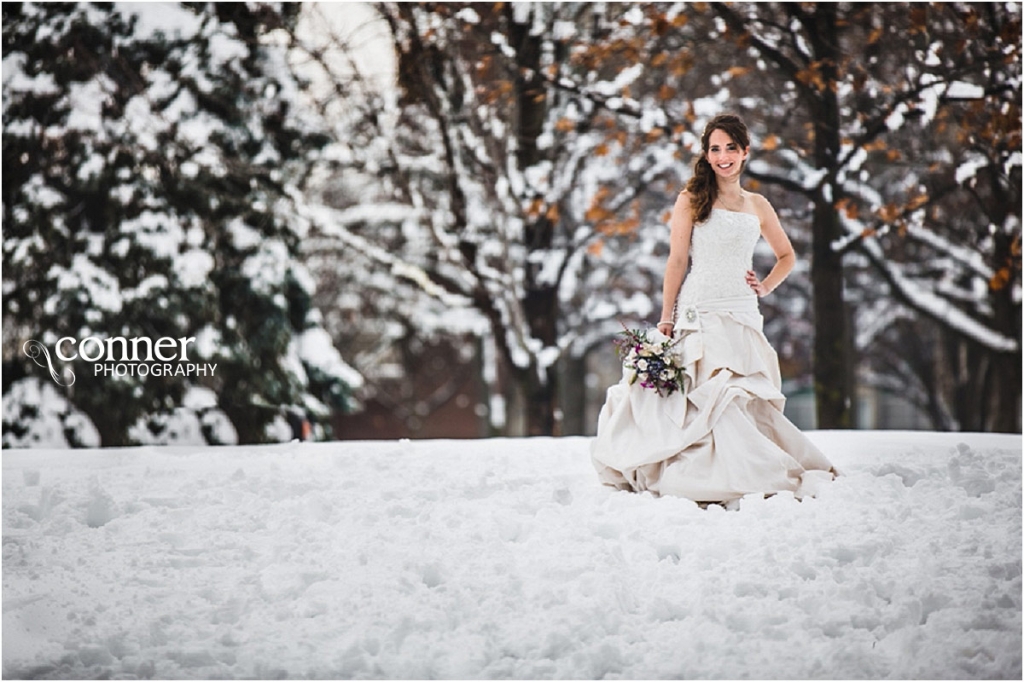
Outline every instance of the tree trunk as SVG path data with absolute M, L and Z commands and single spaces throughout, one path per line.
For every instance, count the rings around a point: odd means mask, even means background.
M 994 386 L 989 394 L 992 404 L 990 415 L 986 428 L 995 432 L 1021 433 L 1021 415 L 1022 355 L 1018 346 L 1018 352 L 993 354 Z M 1015 273 L 1014 263 L 1019 264 L 1020 241 L 1014 242 L 1014 235 L 1001 231 L 994 234 L 995 245 L 993 262 L 1000 266 L 1005 266 L 1011 275 L 1002 287 L 990 291 L 993 315 L 999 330 L 1007 336 L 1018 340 L 1022 338 L 1021 304 L 1014 301 L 1013 292 L 1019 274 Z M 995 166 L 987 168 L 993 195 L 988 208 L 992 224 L 1005 225 L 1009 219 L 1013 200 Z
M 849 370 L 849 349 L 847 345 L 846 320 L 841 256 L 831 249 L 830 244 L 839 234 L 838 216 L 831 205 L 819 199 L 814 208 L 813 247 L 813 260 L 811 266 L 815 336 L 813 350 L 813 367 L 818 429 L 851 428 L 852 381 Z
M 537 377 L 536 372 L 529 372 L 533 379 L 529 384 L 527 396 L 527 436 L 550 436 L 557 435 L 555 418 L 557 387 L 556 373 L 552 368 L 543 373 L 545 378 Z
M 539 369 L 531 363 L 524 388 L 529 400 L 527 426 L 528 434 L 532 436 L 548 436 L 555 435 L 555 413 L 557 406 L 557 365 Z M 527 290 L 524 302 L 524 309 L 532 338 L 541 341 L 545 347 L 555 346 L 557 340 L 558 294 L 554 286 L 537 285 L 532 271 L 535 266 L 531 265 L 528 274 Z
M 1021 419 L 1021 367 L 1022 359 L 1020 354 L 1001 354 L 995 357 L 994 365 L 996 385 L 992 393 L 993 406 L 992 411 L 992 418 L 987 426 L 992 432 L 1013 433 L 1020 433 L 1022 428 Z
M 559 430 L 560 435 L 584 435 L 587 430 L 586 416 L 587 400 L 587 359 L 585 353 L 578 356 L 567 355 L 560 363 L 559 382 L 559 408 L 561 416 L 561 421 Z
M 518 23 L 513 19 L 513 8 L 509 4 L 506 8 L 506 16 L 509 22 L 509 39 L 515 50 L 516 70 L 514 85 L 516 96 L 515 126 L 517 131 L 516 161 L 521 172 L 543 160 L 544 152 L 538 147 L 537 138 L 543 132 L 548 106 L 544 83 L 540 77 L 542 36 L 531 34 L 532 22 Z M 537 280 L 542 264 L 530 262 L 526 268 L 524 310 L 531 336 L 547 347 L 555 345 L 557 339 L 558 299 L 557 286 Z M 523 387 L 528 400 L 527 413 L 527 433 L 532 436 L 548 436 L 556 434 L 557 372 L 555 366 L 539 369 L 531 365 Z M 527 222 L 524 228 L 525 245 L 531 252 L 546 251 L 552 248 L 555 224 L 545 213 Z
M 517 164 L 520 170 L 524 170 L 541 160 L 541 150 L 538 149 L 537 140 L 542 132 L 547 111 L 547 100 L 544 83 L 539 74 L 542 42 L 542 36 L 531 34 L 532 21 L 517 23 L 514 18 L 514 9 L 510 3 L 505 6 L 505 14 L 509 29 L 509 39 L 515 50 L 515 60 L 516 72 L 513 77 L 516 96 L 516 106 L 514 124 L 517 131 Z
M 840 130 L 841 116 L 836 93 L 828 86 L 807 97 L 814 124 L 814 154 L 816 167 L 828 170 L 824 187 L 828 193 L 819 192 L 814 198 L 812 237 L 813 241 L 811 271 L 815 333 L 813 352 L 813 365 L 818 429 L 852 428 L 853 385 L 851 368 L 852 358 L 848 341 L 846 308 L 844 299 L 842 255 L 832 249 L 831 244 L 842 235 L 841 223 L 834 202 L 840 147 Z M 814 14 L 816 29 L 812 35 L 817 62 L 821 67 L 825 84 L 837 81 L 835 70 L 840 58 L 835 38 L 837 31 L 836 7 L 826 3 L 817 6 Z

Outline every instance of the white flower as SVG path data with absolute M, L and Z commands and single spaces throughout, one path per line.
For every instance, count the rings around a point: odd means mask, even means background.
M 636 363 L 637 369 L 638 369 L 642 371 L 646 371 L 647 369 L 648 364 L 646 360 L 642 359 L 641 359 Z

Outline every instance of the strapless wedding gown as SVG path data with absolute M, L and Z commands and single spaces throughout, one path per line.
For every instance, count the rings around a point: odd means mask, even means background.
M 798 497 L 811 494 L 832 478 L 833 464 L 783 414 L 784 401 L 777 356 L 764 335 L 757 297 L 745 282 L 745 272 L 751 268 L 754 248 L 760 236 L 760 220 L 753 214 L 714 209 L 708 221 L 693 227 L 690 252 L 692 265 L 678 296 L 675 332 L 684 361 L 685 391 L 662 397 L 637 383 L 630 385 L 624 373 L 623 380 L 608 389 L 590 452 L 601 482 L 619 489 L 680 496 L 700 502 L 726 502 L 747 494 L 791 491 Z

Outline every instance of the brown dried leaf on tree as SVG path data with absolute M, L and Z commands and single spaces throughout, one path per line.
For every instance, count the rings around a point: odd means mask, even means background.
M 900 208 L 894 203 L 889 203 L 876 210 L 876 215 L 884 222 L 889 223 L 894 221 L 900 214 Z
M 590 206 L 587 210 L 584 215 L 585 220 L 592 223 L 597 223 L 607 219 L 614 214 L 605 207 L 603 202 L 607 197 L 609 193 L 607 188 L 601 187 L 595 194 Z
M 994 291 L 998 291 L 1003 289 L 1009 284 L 1011 277 L 1011 272 L 1009 267 L 1004 266 L 996 271 L 989 280 L 989 286 Z
M 905 206 L 905 210 L 908 212 L 915 210 L 929 202 L 930 196 L 926 193 L 921 193 L 912 198 Z
M 843 212 L 850 220 L 856 220 L 859 216 L 859 206 L 855 201 L 848 197 L 844 197 L 835 203 L 836 209 Z

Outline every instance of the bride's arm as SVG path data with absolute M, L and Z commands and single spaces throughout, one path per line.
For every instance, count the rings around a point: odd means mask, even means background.
M 762 280 L 758 281 L 756 275 L 752 270 L 747 272 L 746 280 L 749 285 L 759 297 L 764 297 L 776 289 L 792 271 L 796 259 L 794 250 L 790 241 L 783 229 L 774 209 L 766 199 L 759 195 L 755 195 L 758 216 L 761 222 L 761 232 L 776 256 L 776 263 L 768 275 Z
M 672 317 L 676 299 L 683 282 L 688 266 L 690 239 L 693 227 L 689 196 L 685 191 L 680 193 L 674 205 L 670 220 L 670 249 L 663 282 L 663 305 L 660 320 L 657 326 L 659 331 L 668 336 L 672 334 L 673 322 Z

